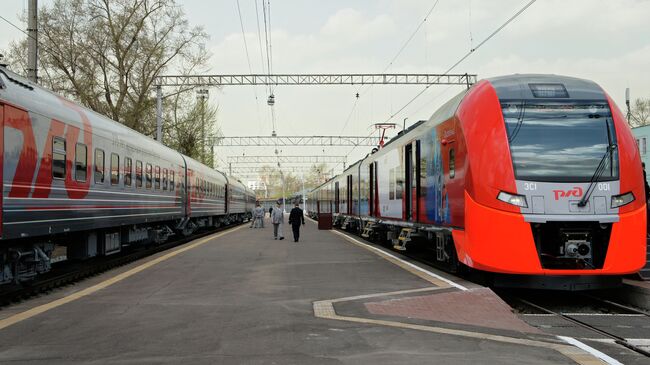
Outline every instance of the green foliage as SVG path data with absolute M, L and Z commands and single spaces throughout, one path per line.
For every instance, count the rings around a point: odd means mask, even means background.
M 630 114 L 630 118 L 629 123 L 633 126 L 642 126 L 650 124 L 650 98 L 646 99 L 641 98 L 637 98 L 634 102 L 631 108 Z
M 156 129 L 156 104 L 154 82 L 156 76 L 167 73 L 203 72 L 209 56 L 204 45 L 208 37 L 202 28 L 190 26 L 181 6 L 174 0 L 56 0 L 51 4 L 39 4 L 39 80 L 42 85 L 89 108 L 144 134 L 154 137 Z M 165 90 L 168 96 L 164 103 L 166 111 L 165 119 L 173 124 L 164 126 L 165 142 L 182 151 L 189 151 L 191 156 L 205 161 L 205 153 L 196 150 L 196 136 L 186 136 L 191 131 L 197 132 L 197 119 L 201 113 L 214 125 L 216 118 L 216 108 L 206 108 L 199 113 L 196 109 L 196 103 L 187 101 L 195 96 L 192 89 Z M 8 59 L 11 68 L 18 73 L 26 73 L 27 41 L 12 44 Z

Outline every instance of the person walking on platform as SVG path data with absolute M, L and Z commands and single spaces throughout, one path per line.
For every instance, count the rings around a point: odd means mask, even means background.
M 294 208 L 291 211 L 289 217 L 289 224 L 291 224 L 294 238 L 294 242 L 299 242 L 300 230 L 300 226 L 305 224 L 304 215 L 302 209 L 299 208 L 299 204 L 297 201 Z
M 264 210 L 261 206 L 259 202 L 256 207 L 255 210 L 255 216 L 256 222 L 255 227 L 258 228 L 264 228 Z
M 284 240 L 283 231 L 284 212 L 280 207 L 280 203 L 278 202 L 276 207 L 272 208 L 271 215 L 271 221 L 273 225 L 274 229 L 274 239 L 278 240 L 278 235 L 280 240 Z
M 255 226 L 257 221 L 256 216 L 256 207 L 253 207 L 251 210 L 251 217 L 250 219 L 251 223 L 249 228 L 256 228 Z
M 269 218 L 272 218 L 273 207 L 272 205 L 269 209 Z

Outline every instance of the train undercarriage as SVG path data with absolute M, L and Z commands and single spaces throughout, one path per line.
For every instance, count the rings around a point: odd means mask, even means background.
M 622 275 L 531 275 L 505 274 L 482 271 L 468 267 L 458 260 L 451 230 L 424 225 L 371 219 L 363 219 L 354 216 L 338 215 L 333 218 L 333 225 L 338 228 L 360 236 L 370 241 L 398 251 L 407 251 L 416 253 L 420 256 L 426 257 L 425 262 L 448 272 L 464 276 L 486 285 L 497 287 L 559 290 L 572 291 L 612 288 L 622 285 Z M 598 269 L 603 267 L 612 226 L 611 224 L 600 224 L 592 222 L 551 222 L 544 224 L 532 224 L 533 234 L 540 261 L 543 269 L 570 269 L 581 270 Z
M 50 236 L 34 242 L 35 238 L 26 238 L 9 241 L 4 243 L 4 247 L 0 252 L 0 284 L 18 284 L 28 282 L 50 271 L 54 263 L 63 261 L 86 260 L 94 257 L 118 254 L 124 250 L 139 247 L 162 244 L 175 235 L 187 237 L 192 235 L 201 229 L 217 228 L 245 222 L 251 219 L 251 213 L 244 213 L 221 216 L 212 216 L 143 225 L 132 225 L 91 231 L 68 233 Z

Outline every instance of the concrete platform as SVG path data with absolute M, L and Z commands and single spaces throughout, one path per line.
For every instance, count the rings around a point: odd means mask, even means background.
M 268 222 L 265 229 L 253 229 L 243 226 L 174 249 L 0 311 L 0 363 L 74 363 L 303 364 L 417 364 L 422 363 L 451 364 L 599 364 L 603 362 L 591 353 L 538 330 L 522 321 L 491 291 L 401 259 L 387 252 L 334 232 L 317 230 L 311 221 L 304 227 L 300 244 L 292 240 L 274 241 Z

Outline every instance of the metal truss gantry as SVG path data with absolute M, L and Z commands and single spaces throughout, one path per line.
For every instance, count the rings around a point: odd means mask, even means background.
M 232 174 L 246 176 L 257 176 L 262 168 L 267 167 L 274 171 L 281 171 L 284 173 L 308 173 L 313 171 L 311 166 L 283 166 L 279 168 L 275 165 L 267 165 L 263 166 L 238 166 L 230 168 L 229 170 Z
M 368 85 L 373 84 L 396 85 L 462 85 L 468 87 L 477 82 L 477 74 L 403 74 L 268 74 L 232 75 L 160 75 L 155 78 L 154 83 L 156 90 L 156 117 L 157 123 L 156 140 L 161 141 L 162 133 L 162 102 L 163 96 L 162 87 L 166 86 L 185 87 L 205 87 L 236 86 L 269 85 Z
M 158 87 L 166 86 L 183 87 L 202 86 L 206 87 L 213 86 L 217 87 L 222 86 L 267 85 L 357 85 L 380 84 L 410 85 L 414 84 L 429 85 L 433 84 L 448 85 L 465 85 L 469 86 L 475 83 L 477 79 L 477 74 L 270 74 L 251 74 L 247 75 L 162 75 L 155 78 L 154 84 Z
M 330 146 L 377 146 L 379 143 L 379 138 L 375 136 L 274 136 L 236 136 L 232 137 L 219 137 L 208 139 L 208 145 L 228 147 L 237 146 Z
M 248 156 L 228 156 L 226 161 L 230 164 L 254 164 L 269 163 L 267 164 L 288 163 L 302 164 L 311 163 L 344 163 L 348 160 L 346 156 L 268 156 Z

